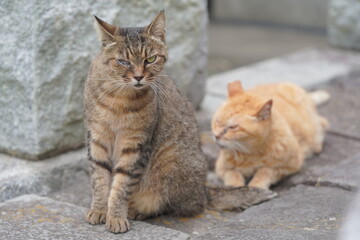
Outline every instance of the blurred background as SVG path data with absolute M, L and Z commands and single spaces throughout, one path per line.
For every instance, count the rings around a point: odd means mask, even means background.
M 252 0 L 228 0 L 224 1 L 208 0 L 209 21 L 209 54 L 208 71 L 209 75 L 234 68 L 282 55 L 302 49 L 312 47 L 329 47 L 327 35 L 329 0 Z

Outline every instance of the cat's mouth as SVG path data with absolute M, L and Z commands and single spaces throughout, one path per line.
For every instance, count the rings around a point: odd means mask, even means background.
M 144 84 L 138 83 L 134 85 L 136 88 L 140 88 L 144 86 Z

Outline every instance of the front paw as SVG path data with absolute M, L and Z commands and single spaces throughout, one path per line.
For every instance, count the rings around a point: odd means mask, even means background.
M 106 221 L 106 211 L 104 212 L 91 209 L 89 209 L 85 216 L 85 221 L 93 225 L 100 224 L 104 224 Z
M 127 219 L 122 217 L 115 217 L 108 215 L 107 214 L 106 221 L 106 227 L 110 232 L 117 233 L 124 233 L 130 230 L 130 225 Z

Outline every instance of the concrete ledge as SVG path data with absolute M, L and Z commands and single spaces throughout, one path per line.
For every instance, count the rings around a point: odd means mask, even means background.
M 0 202 L 22 195 L 32 193 L 42 195 L 46 195 L 52 192 L 57 191 L 65 186 L 74 183 L 78 176 L 86 174 L 87 166 L 85 159 L 86 155 L 86 150 L 84 149 L 70 152 L 39 162 L 33 162 L 1 154 L 0 157 Z

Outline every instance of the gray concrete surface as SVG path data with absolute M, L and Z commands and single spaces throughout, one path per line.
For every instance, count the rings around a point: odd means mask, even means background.
M 92 225 L 84 223 L 84 216 L 86 209 L 72 204 L 62 202 L 58 202 L 48 198 L 41 197 L 34 195 L 25 195 L 0 204 L 0 233 L 1 239 L 32 240 L 46 239 L 69 240 L 96 240 L 101 239 L 105 240 L 116 239 L 137 239 L 141 240 L 145 239 L 182 240 L 190 239 L 188 235 L 184 233 L 166 228 L 153 225 L 138 221 L 134 221 L 130 222 L 132 230 L 126 234 L 116 235 L 105 230 L 105 225 Z
M 244 239 L 248 240 L 267 239 L 281 240 L 296 239 L 310 239 L 314 240 L 323 239 L 329 240 L 334 239 L 342 223 L 344 214 L 347 210 L 349 204 L 356 193 L 336 188 L 320 187 L 315 188 L 301 185 L 290 189 L 279 197 L 273 200 L 251 208 L 208 231 L 207 233 L 200 235 L 194 239 Z

